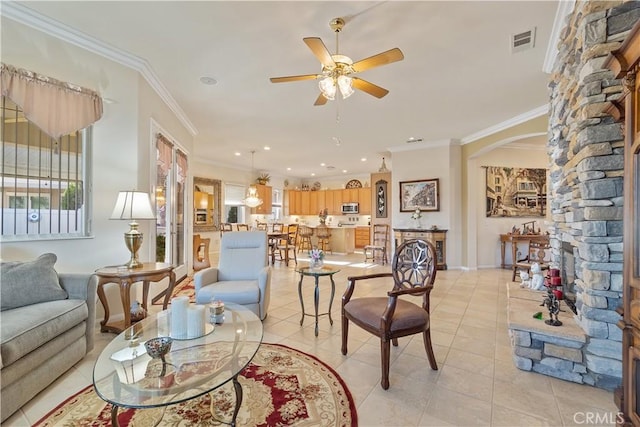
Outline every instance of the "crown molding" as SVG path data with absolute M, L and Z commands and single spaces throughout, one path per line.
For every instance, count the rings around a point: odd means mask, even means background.
M 514 117 L 506 121 L 502 122 L 480 131 L 465 137 L 461 139 L 462 146 L 477 140 L 507 129 L 544 115 L 548 113 L 549 105 L 547 104 L 527 112 Z
M 573 11 L 575 4 L 575 0 L 559 0 L 557 9 L 545 56 L 542 69 L 545 73 L 549 74 L 552 73 L 554 64 L 558 51 L 558 44 L 562 30 L 566 24 L 564 19 Z
M 442 139 L 444 140 L 426 141 L 411 143 L 406 143 L 405 145 L 401 145 L 387 148 L 392 153 L 397 152 L 416 151 L 414 150 L 430 149 L 439 147 L 450 146 L 456 146 L 461 145 L 459 140 L 453 139 Z
M 178 119 L 193 136 L 197 135 L 198 131 L 161 81 L 153 70 L 149 63 L 145 60 L 88 35 L 37 12 L 21 4 L 11 1 L 3 1 L 0 13 L 4 17 L 25 25 L 76 46 L 118 63 L 139 72 Z

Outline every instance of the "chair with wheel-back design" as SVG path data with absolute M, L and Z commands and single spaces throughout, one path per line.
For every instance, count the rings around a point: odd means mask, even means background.
M 381 366 L 382 370 L 381 385 L 386 391 L 389 387 L 390 343 L 398 347 L 398 338 L 420 333 L 423 335 L 423 342 L 431 368 L 438 370 L 430 335 L 430 293 L 433 288 L 436 275 L 436 257 L 434 245 L 424 240 L 408 240 L 398 247 L 393 258 L 391 272 L 349 277 L 347 288 L 342 298 L 342 354 L 347 355 L 347 340 L 350 321 L 368 332 L 379 337 L 381 344 Z M 393 287 L 385 296 L 352 298 L 354 293 L 356 283 L 364 280 L 381 278 L 393 279 Z M 422 305 L 417 305 L 401 297 L 422 297 Z

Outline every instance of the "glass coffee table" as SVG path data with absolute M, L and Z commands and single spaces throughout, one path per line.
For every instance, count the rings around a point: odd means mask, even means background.
M 220 421 L 234 426 L 242 401 L 242 389 L 237 377 L 255 355 L 262 341 L 263 331 L 262 321 L 251 311 L 237 304 L 225 303 L 224 324 L 207 325 L 204 337 L 181 340 L 173 339 L 172 345 L 164 360 L 151 358 L 147 353 L 144 344 L 146 340 L 160 336 L 170 336 L 170 314 L 168 310 L 152 315 L 124 330 L 102 351 L 95 364 L 93 377 L 94 387 L 99 397 L 113 405 L 111 415 L 113 426 L 118 426 L 117 415 L 119 407 L 141 409 L 166 406 L 186 401 L 205 394 L 232 381 L 236 397 L 236 403 L 231 421 Z

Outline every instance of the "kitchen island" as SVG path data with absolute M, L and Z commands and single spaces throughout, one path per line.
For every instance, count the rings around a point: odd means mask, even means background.
M 331 253 L 338 254 L 350 254 L 355 252 L 355 237 L 356 225 L 351 225 L 345 226 L 327 225 L 327 227 L 331 233 L 330 243 L 331 247 Z M 314 230 L 314 235 L 312 238 L 313 245 L 317 247 L 317 239 L 316 234 L 317 227 L 312 227 Z

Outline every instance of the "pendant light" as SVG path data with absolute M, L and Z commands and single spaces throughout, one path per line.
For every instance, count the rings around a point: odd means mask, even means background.
M 244 204 L 249 207 L 254 208 L 262 205 L 263 201 L 259 198 L 256 186 L 252 183 L 248 187 L 245 199 L 243 201 Z M 255 150 L 250 151 L 252 155 L 251 166 L 251 178 L 254 174 L 254 158 Z

